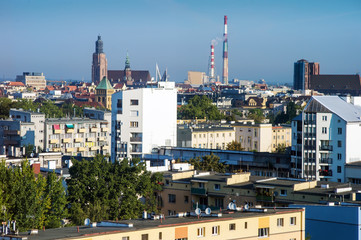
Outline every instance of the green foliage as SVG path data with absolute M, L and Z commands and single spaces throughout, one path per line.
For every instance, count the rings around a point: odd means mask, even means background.
M 250 111 L 249 109 L 248 117 L 249 119 L 253 119 L 256 123 L 262 123 L 265 118 L 263 114 L 263 111 L 260 109 L 251 109 Z
M 73 160 L 73 165 L 70 169 L 71 179 L 68 180 L 68 199 L 71 205 L 70 212 L 70 216 L 73 223 L 78 225 L 83 223 L 84 219 L 88 218 L 92 221 L 127 219 L 136 218 L 140 217 L 144 209 L 150 212 L 156 212 L 157 208 L 156 199 L 154 195 L 154 191 L 161 190 L 159 183 L 162 179 L 162 175 L 158 174 L 152 174 L 146 171 L 145 164 L 138 159 L 129 160 L 125 159 L 116 163 L 111 163 L 107 161 L 103 155 L 97 155 L 94 159 L 87 161 L 81 161 Z
M 285 144 L 278 144 L 278 146 L 276 148 L 275 152 L 278 153 L 286 153 L 286 148 Z
M 242 149 L 241 143 L 236 141 L 231 141 L 233 142 L 228 143 L 226 148 L 227 150 L 238 151 L 243 151 L 244 149 L 243 147 Z
M 15 220 L 17 221 L 17 225 L 20 231 L 27 230 L 33 228 L 41 228 L 44 226 L 50 226 L 45 223 L 52 221 L 52 212 L 55 206 L 52 202 L 52 199 L 49 194 L 49 190 L 53 191 L 53 187 L 48 185 L 47 180 L 41 175 L 35 176 L 32 169 L 29 165 L 27 161 L 23 161 L 20 167 L 6 167 L 5 162 L 0 163 L 0 221 Z M 58 203 L 57 208 L 64 212 L 66 200 Z M 64 189 L 62 185 L 58 185 L 58 191 L 53 192 L 61 197 L 60 191 L 64 193 Z M 54 173 L 54 182 L 61 182 L 61 180 L 57 180 Z M 56 224 L 60 227 L 60 219 Z
M 60 108 L 55 105 L 50 101 L 46 101 L 44 102 L 43 102 L 41 107 L 40 108 L 40 112 L 44 113 L 46 118 L 60 118 L 65 116 L 61 108 Z
M 280 124 L 287 123 L 291 123 L 292 119 L 296 117 L 298 113 L 298 111 L 301 111 L 302 109 L 303 108 L 297 105 L 293 102 L 288 102 L 287 106 L 286 107 L 286 113 L 284 112 L 281 113 L 276 116 L 274 120 L 274 124 Z
M 34 151 L 34 146 L 33 144 L 29 144 L 25 146 L 25 155 L 27 158 L 31 157 L 31 153 L 35 152 Z
M 61 107 L 63 112 L 65 116 L 74 116 L 74 108 L 75 110 L 75 116 L 77 117 L 81 117 L 83 114 L 83 108 L 75 105 L 70 102 L 66 103 L 64 103 Z
M 199 97 L 198 95 L 197 95 L 190 99 L 188 104 L 180 107 L 178 110 L 178 119 L 196 119 L 194 118 L 201 119 L 206 118 L 209 120 L 219 120 L 223 118 L 221 117 L 224 117 L 220 112 L 214 104 L 213 106 L 211 99 L 210 99 L 206 96 Z
M 212 153 L 210 154 L 212 155 L 206 155 L 201 158 L 199 157 L 194 158 L 189 160 L 188 162 L 194 166 L 194 169 L 198 170 L 207 171 L 213 171 L 223 173 L 225 172 L 227 166 L 221 162 L 220 163 L 220 158 Z

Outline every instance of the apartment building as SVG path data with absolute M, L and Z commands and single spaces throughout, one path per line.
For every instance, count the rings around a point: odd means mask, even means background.
M 292 134 L 292 130 L 291 126 L 287 125 L 280 125 L 278 126 L 273 126 L 272 129 L 272 152 L 276 152 L 277 151 L 279 147 L 284 147 L 286 148 L 291 146 L 292 144 L 292 137 L 291 139 Z
M 145 240 L 178 240 L 209 239 L 216 240 L 239 239 L 251 240 L 260 238 L 274 240 L 282 239 L 305 240 L 305 211 L 301 208 L 288 208 L 286 209 L 256 209 L 259 211 L 224 211 L 213 214 L 207 214 L 203 213 L 199 219 L 195 214 L 180 213 L 180 217 L 159 218 L 158 215 L 152 217 L 156 220 L 146 219 L 139 219 L 119 221 L 105 221 L 94 223 L 88 226 L 51 229 L 38 232 L 38 235 L 26 235 L 27 239 L 41 239 L 45 240 L 70 238 L 75 240 L 88 239 L 98 240 L 102 239 L 115 240 L 115 239 L 128 240 L 138 239 Z M 23 235 L 15 236 L 11 235 L 12 239 L 22 239 Z
M 126 157 L 130 158 L 137 157 L 141 157 L 146 153 L 151 153 L 152 149 L 161 146 L 175 146 L 177 139 L 177 91 L 174 87 L 174 82 L 160 82 L 157 88 L 144 88 L 121 91 L 113 94 L 112 99 L 112 161 Z
M 45 121 L 44 147 L 48 151 L 61 152 L 65 155 L 88 157 L 92 157 L 99 153 L 105 155 L 110 153 L 110 135 L 109 137 L 110 124 L 108 121 L 82 118 L 68 118 L 54 119 L 50 118 Z
M 251 151 L 255 150 L 258 152 L 272 152 L 272 124 L 262 124 L 264 123 L 259 124 L 252 122 L 253 123 L 245 122 L 241 123 L 237 123 L 232 126 L 235 128 L 235 140 L 241 144 L 245 151 Z
M 204 125 L 197 125 L 191 126 L 187 124 L 183 125 L 178 125 L 177 130 L 177 147 L 190 147 L 194 148 L 215 149 L 223 149 L 223 150 L 227 148 L 227 144 L 232 142 L 235 138 L 235 131 L 233 127 L 220 126 Z
M 313 96 L 308 103 L 300 116 L 295 119 L 292 123 L 292 161 L 295 174 L 297 174 L 308 179 L 315 179 L 323 181 L 346 182 L 345 175 L 345 165 L 354 162 L 361 161 L 361 149 L 358 143 L 359 136 L 361 135 L 361 97 L 343 98 L 336 96 Z
M 46 82 L 45 75 L 44 77 L 43 73 L 27 72 L 23 72 L 23 75 L 20 75 L 16 76 L 16 82 L 21 82 L 25 84 L 26 86 L 34 88 L 37 90 L 43 89 L 45 90 L 47 82 L 46 84 Z
M 231 174 L 226 174 L 192 171 L 172 171 L 164 173 L 164 181 L 163 190 L 158 193 L 159 205 L 158 207 L 161 212 L 167 215 L 173 215 L 181 211 L 194 211 L 197 207 L 203 210 L 209 207 L 212 211 L 226 208 L 230 203 L 234 203 L 240 207 L 245 205 L 252 206 L 260 205 L 270 207 L 288 207 L 289 204 L 318 204 L 328 202 L 346 202 L 346 204 L 360 204 L 359 197 L 360 185 L 347 185 L 340 183 L 333 183 L 325 184 L 321 181 L 287 178 L 269 178 L 253 176 L 246 172 Z

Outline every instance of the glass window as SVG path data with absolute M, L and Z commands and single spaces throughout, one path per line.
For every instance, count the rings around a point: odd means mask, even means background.
M 212 235 L 219 235 L 220 233 L 219 229 L 220 231 L 220 226 L 213 226 L 212 229 Z
M 268 237 L 269 233 L 269 228 L 259 228 L 258 231 L 258 237 Z
M 139 105 L 139 101 L 136 99 L 131 99 L 130 101 L 130 105 Z
M 229 230 L 232 231 L 232 230 L 236 230 L 236 224 L 235 223 L 231 223 L 230 225 L 229 223 Z
M 284 219 L 282 218 L 278 218 L 277 221 L 277 226 L 279 227 L 283 227 L 284 225 Z
M 296 225 L 296 217 L 290 217 L 290 225 Z

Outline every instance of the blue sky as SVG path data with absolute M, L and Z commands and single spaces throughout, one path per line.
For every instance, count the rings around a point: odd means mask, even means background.
M 256 80 L 263 78 L 268 82 L 292 82 L 293 74 L 293 63 L 299 59 L 320 62 L 320 70 L 322 74 L 354 74 L 361 71 L 361 0 L 348 1 L 286 0 L 282 1 L 274 0 L 217 0 L 131 0 L 127 1 L 57 0 L 0 0 L 0 42 L 2 49 L 0 56 L 0 78 L 13 78 L 25 71 L 43 72 L 48 79 L 65 79 L 90 80 L 92 55 L 95 49 L 96 36 L 101 33 L 108 62 L 108 69 L 123 69 L 126 54 L 128 50 L 132 69 L 147 70 L 154 76 L 156 61 L 162 71 L 167 67 L 171 80 L 181 82 L 187 78 L 187 71 L 208 71 L 211 39 L 223 38 L 223 16 L 228 14 L 229 48 L 229 78 Z M 222 75 L 222 42 L 215 47 L 216 71 L 218 75 Z

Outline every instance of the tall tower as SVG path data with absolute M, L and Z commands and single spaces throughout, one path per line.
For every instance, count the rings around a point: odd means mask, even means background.
M 105 76 L 107 79 L 107 61 L 105 53 L 103 51 L 103 41 L 101 40 L 101 36 L 99 35 L 97 40 L 95 44 L 95 52 L 93 53 L 92 72 L 92 81 L 96 86 Z
M 215 60 L 214 55 L 214 45 L 212 42 L 211 47 L 211 51 L 210 62 L 209 77 L 209 81 L 211 82 L 215 82 L 215 63 L 214 58 Z
M 108 79 L 104 76 L 95 90 L 95 98 L 96 102 L 101 103 L 106 109 L 111 110 L 111 96 L 115 91 Z
M 130 66 L 130 62 L 129 57 L 127 52 L 126 58 L 125 65 L 124 73 L 125 72 L 124 80 L 127 81 L 132 81 L 131 70 Z
M 228 42 L 227 25 L 227 16 L 224 16 L 224 33 L 223 38 L 224 36 L 223 47 L 223 83 L 226 85 L 228 85 Z
M 305 59 L 301 59 L 294 63 L 294 89 L 297 90 L 306 90 L 310 88 L 310 76 L 313 75 L 319 75 L 319 70 L 320 68 L 319 63 L 315 62 L 309 62 Z

